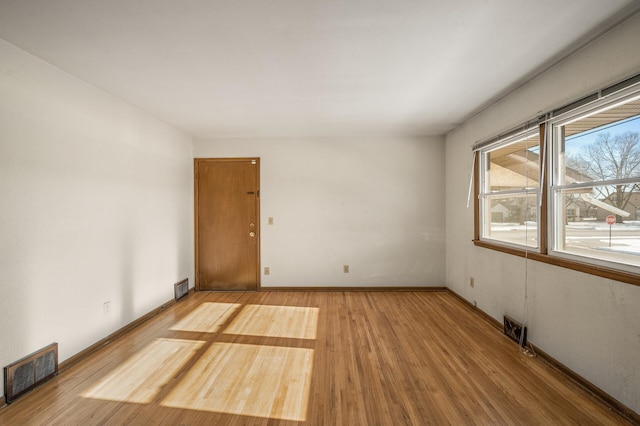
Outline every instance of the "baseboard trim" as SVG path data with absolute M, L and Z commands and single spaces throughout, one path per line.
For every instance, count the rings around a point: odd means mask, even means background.
M 452 290 L 447 288 L 447 292 L 449 293 L 465 304 L 470 309 L 477 313 L 486 321 L 491 325 L 501 330 L 503 329 L 503 324 L 499 321 L 495 319 L 479 308 L 467 300 L 457 293 Z
M 59 369 L 60 373 L 76 364 L 101 348 L 111 343 L 121 337 L 150 319 L 156 316 L 176 303 L 175 299 L 172 299 L 121 328 L 104 338 L 69 358 L 59 364 Z M 190 294 L 194 289 L 190 289 Z
M 498 329 L 502 329 L 502 323 L 492 317 L 455 292 L 445 287 L 262 287 L 259 291 L 312 291 L 345 292 L 354 291 L 391 292 L 395 291 L 400 292 L 420 291 L 435 292 L 448 292 L 463 303 L 491 325 Z M 595 385 L 572 370 L 545 352 L 534 344 L 530 343 L 534 348 L 538 356 L 549 365 L 559 371 L 614 410 L 620 415 L 634 424 L 640 425 L 640 415 Z M 176 303 L 175 299 L 172 299 L 128 324 L 59 364 L 59 373 L 63 372 L 103 347 L 111 343 L 147 321 L 161 313 Z M 0 409 L 6 408 L 8 404 L 1 404 Z M 195 291 L 191 288 L 189 292 Z
M 60 363 L 58 367 L 58 374 L 62 373 L 98 350 L 123 336 L 135 328 L 164 311 L 168 308 L 176 303 L 175 299 L 172 299 L 144 315 L 128 324 L 111 334 Z M 9 405 L 5 403 L 0 404 L 0 409 L 3 409 Z M 191 288 L 189 292 L 194 291 Z
M 529 343 L 534 349 L 539 358 L 566 376 L 575 383 L 597 398 L 608 406 L 622 417 L 636 425 L 640 425 L 640 415 L 607 393 L 554 358 L 534 344 L 530 342 Z M 503 330 L 503 324 L 486 313 L 455 292 L 447 288 L 447 292 L 451 294 L 481 316 L 485 320 L 499 330 Z
M 413 291 L 418 292 L 443 292 L 447 291 L 446 287 L 262 287 L 258 290 L 263 292 L 274 291 L 287 291 L 298 292 L 302 291 L 317 292 L 409 292 Z
M 536 353 L 543 361 L 564 374 L 577 384 L 607 405 L 613 410 L 626 419 L 636 425 L 640 425 L 640 415 L 607 393 L 554 358 L 535 345 L 530 343 Z

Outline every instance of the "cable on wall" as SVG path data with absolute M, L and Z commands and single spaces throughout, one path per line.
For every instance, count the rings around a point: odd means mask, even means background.
M 529 249 L 527 244 L 529 233 L 529 228 L 525 225 L 525 251 L 524 286 L 523 327 L 528 326 L 528 283 Z M 537 202 L 541 203 L 542 197 L 542 192 L 544 177 L 544 166 L 546 155 L 546 131 L 542 146 L 539 149 L 539 153 L 542 149 L 542 157 L 539 156 L 540 166 L 540 173 L 538 177 L 538 197 Z M 535 357 L 536 355 L 533 347 L 524 345 L 524 338 L 525 334 L 523 331 L 520 336 L 520 340 L 518 345 L 520 353 L 529 357 Z M 526 161 L 529 162 L 529 147 L 526 148 L 527 156 Z M 542 205 L 538 203 L 538 209 Z M 528 131 L 529 122 L 526 126 Z M 527 180 L 529 179 L 529 176 L 527 172 Z M 537 228 L 536 232 L 539 233 L 539 229 Z M 527 181 L 527 188 L 529 183 L 528 181 Z M 538 124 L 539 129 L 540 124 Z

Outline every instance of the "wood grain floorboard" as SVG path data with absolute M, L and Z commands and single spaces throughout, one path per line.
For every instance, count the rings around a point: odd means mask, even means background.
M 454 296 L 445 292 L 261 292 L 195 293 L 69 368 L 52 380 L 0 411 L 0 425 L 418 425 L 621 425 L 630 423 L 543 361 L 522 355 L 515 344 Z M 170 376 L 155 368 L 139 368 L 137 372 L 123 369 L 140 359 L 161 365 L 177 358 L 181 364 Z M 217 382 L 210 377 L 219 373 L 218 353 L 224 353 L 229 365 L 243 365 L 233 383 L 233 372 L 225 371 Z M 141 402 L 126 400 L 132 386 L 149 386 Z M 216 316 L 208 325 L 206 317 L 195 318 L 193 312 Z M 172 346 L 172 342 L 201 342 L 189 346 L 186 357 L 183 343 Z M 206 396 L 218 391 L 215 404 L 207 404 Z M 269 363 L 253 357 L 255 353 L 274 358 Z M 117 372 L 127 371 L 127 380 L 117 380 Z M 236 360 L 227 359 L 238 348 Z M 243 407 L 253 407 L 251 413 L 243 412 Z M 259 384 L 261 376 L 271 382 Z M 269 327 L 255 321 L 270 321 Z M 275 374 L 283 368 L 282 380 Z M 101 398 L 100 389 L 109 389 Z M 303 369 L 311 368 L 306 377 Z

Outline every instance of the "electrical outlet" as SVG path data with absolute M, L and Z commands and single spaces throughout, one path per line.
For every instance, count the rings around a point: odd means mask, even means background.
M 475 278 L 471 277 L 469 283 L 470 283 L 470 287 L 474 288 L 475 282 L 474 284 L 474 279 Z
M 349 265 L 344 265 L 343 268 L 343 272 L 345 273 L 349 273 Z
M 109 315 L 110 311 L 110 301 L 105 301 L 103 305 L 103 315 L 105 316 Z
M 264 275 L 269 275 L 270 273 L 270 268 L 268 267 L 264 267 Z

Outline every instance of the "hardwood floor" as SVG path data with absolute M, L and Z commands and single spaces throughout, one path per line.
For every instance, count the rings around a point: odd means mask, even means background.
M 522 355 L 515 344 L 471 309 L 447 292 L 232 292 L 226 293 L 195 293 L 75 365 L 6 408 L 0 410 L 0 425 L 126 425 L 301 425 L 552 424 L 630 424 L 556 370 L 538 359 Z

